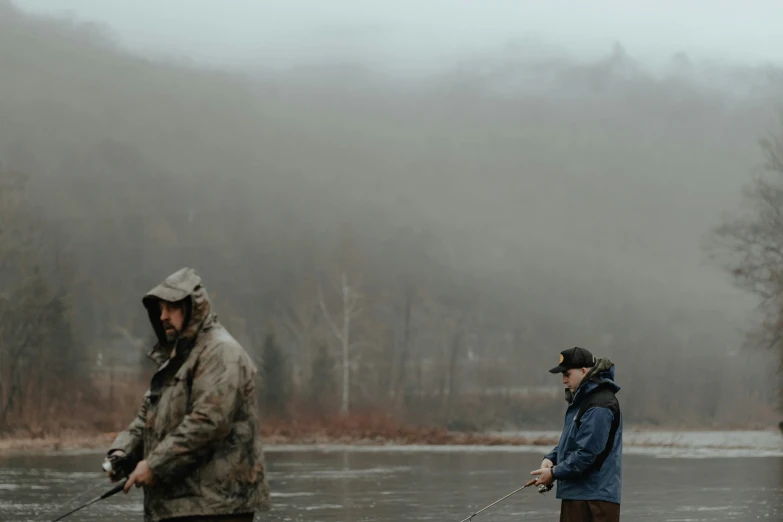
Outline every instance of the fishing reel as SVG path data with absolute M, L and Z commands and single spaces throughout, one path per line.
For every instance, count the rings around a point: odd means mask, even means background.
M 554 484 L 550 484 L 548 485 L 540 485 L 538 488 L 538 492 L 542 494 L 548 492 L 552 489 L 553 489 Z
M 114 453 L 108 456 L 107 456 L 102 465 L 103 470 L 110 474 L 111 479 L 118 480 L 127 477 L 134 471 L 136 463 L 130 456 Z

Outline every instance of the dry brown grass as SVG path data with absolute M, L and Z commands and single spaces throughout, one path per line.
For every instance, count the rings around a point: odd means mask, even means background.
M 453 433 L 441 427 L 416 426 L 408 425 L 385 414 L 353 414 L 355 415 L 317 418 L 302 418 L 266 421 L 261 431 L 262 439 L 265 445 L 286 444 L 346 444 L 367 445 L 371 444 L 426 445 L 554 445 L 558 441 L 548 438 L 497 437 L 479 433 Z M 73 431 L 63 431 L 56 434 L 30 434 L 27 430 L 6 433 L 0 440 L 0 452 L 31 451 L 61 451 L 79 449 L 107 449 L 117 432 Z
M 480 432 L 464 433 L 452 432 L 442 427 L 408 424 L 400 421 L 391 415 L 378 413 L 358 413 L 345 416 L 338 415 L 265 420 L 260 433 L 265 446 L 307 444 L 382 445 L 447 445 L 518 446 L 523 445 L 553 447 L 559 441 L 551 437 L 527 438 L 488 435 Z M 0 439 L 0 453 L 81 450 L 106 450 L 118 433 L 99 430 L 74 430 L 62 430 L 55 433 L 33 433 L 29 430 L 18 430 L 5 433 Z M 675 440 L 668 441 L 636 441 L 631 445 L 639 447 L 665 447 L 669 448 L 688 447 Z M 733 448 L 720 446 L 704 446 L 708 448 L 727 449 Z
M 36 452 L 99 449 L 107 449 L 116 434 L 110 433 L 99 433 L 95 434 L 74 432 L 55 435 L 47 435 L 34 437 L 9 434 L 0 439 L 0 453 L 17 452 Z
M 456 433 L 440 427 L 408 425 L 390 415 L 365 413 L 345 416 L 335 416 L 319 418 L 304 418 L 266 421 L 261 431 L 263 439 L 269 443 L 303 444 L 312 443 L 395 444 L 451 445 L 555 445 L 557 440 L 546 438 L 499 437 L 478 433 Z

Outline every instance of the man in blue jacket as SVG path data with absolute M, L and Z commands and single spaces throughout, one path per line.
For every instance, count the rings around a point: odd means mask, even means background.
M 620 514 L 621 490 L 622 431 L 622 415 L 615 394 L 621 389 L 614 381 L 615 367 L 610 360 L 603 358 L 596 359 L 591 352 L 583 348 L 575 347 L 561 352 L 558 366 L 549 371 L 554 374 L 561 373 L 566 390 L 566 399 L 569 404 L 566 411 L 564 428 L 558 446 L 542 460 L 541 468 L 530 474 L 539 476 L 536 485 L 548 485 L 557 480 L 557 498 L 562 500 L 560 522 L 618 522 Z

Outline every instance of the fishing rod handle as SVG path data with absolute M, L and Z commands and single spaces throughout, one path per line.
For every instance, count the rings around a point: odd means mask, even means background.
M 125 484 L 126 484 L 128 479 L 126 478 L 113 488 L 102 495 L 101 494 L 100 500 L 105 499 L 118 493 L 124 489 Z

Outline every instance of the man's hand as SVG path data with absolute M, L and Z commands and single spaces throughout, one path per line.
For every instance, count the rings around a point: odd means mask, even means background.
M 123 489 L 126 494 L 129 492 L 130 488 L 134 485 L 137 487 L 148 486 L 153 485 L 154 481 L 154 477 L 150 468 L 146 460 L 143 460 L 138 463 L 136 467 L 129 477 Z
M 542 462 L 540 468 L 550 468 L 550 469 L 554 467 L 554 463 L 549 459 L 545 458 Z
M 547 486 L 553 483 L 554 479 L 551 467 L 543 467 L 542 468 L 531 472 L 530 474 L 539 477 L 535 483 L 536 486 L 540 486 L 543 485 Z

